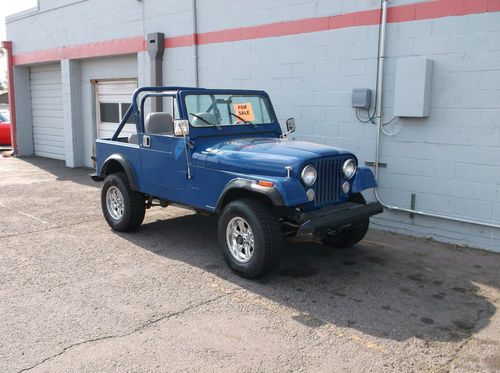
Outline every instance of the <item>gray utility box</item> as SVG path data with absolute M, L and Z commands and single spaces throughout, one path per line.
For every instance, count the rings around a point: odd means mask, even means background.
M 393 112 L 394 116 L 403 117 L 425 117 L 429 116 L 432 70 L 432 61 L 428 59 L 419 57 L 398 59 L 396 63 L 394 108 Z
M 369 109 L 371 105 L 371 90 L 369 89 L 353 89 L 352 94 L 352 106 L 353 108 L 362 109 Z

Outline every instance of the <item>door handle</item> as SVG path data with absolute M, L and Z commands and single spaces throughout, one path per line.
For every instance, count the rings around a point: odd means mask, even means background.
M 151 145 L 151 141 L 150 136 L 146 135 L 143 135 L 142 139 L 142 143 L 143 147 L 145 147 L 149 148 Z

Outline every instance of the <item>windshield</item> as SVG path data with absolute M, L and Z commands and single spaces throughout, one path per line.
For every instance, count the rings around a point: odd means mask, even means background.
M 0 112 L 0 121 L 3 122 L 8 122 L 10 121 L 9 114 L 8 112 Z
M 204 127 L 213 126 L 217 127 L 231 125 L 242 125 L 249 124 L 255 126 L 273 123 L 272 113 L 269 101 L 264 96 L 254 95 L 230 94 L 190 94 L 185 96 L 185 102 L 191 125 L 195 127 Z

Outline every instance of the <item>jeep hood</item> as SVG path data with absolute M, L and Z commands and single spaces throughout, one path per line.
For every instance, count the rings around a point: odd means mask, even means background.
M 206 148 L 205 153 L 207 156 L 207 167 L 233 172 L 241 172 L 260 175 L 285 176 L 286 174 L 285 166 L 292 166 L 295 173 L 306 161 L 313 159 L 323 157 L 350 154 L 350 153 L 342 149 L 319 144 L 301 141 L 291 141 L 273 138 L 248 138 L 246 139 L 236 139 L 212 144 Z

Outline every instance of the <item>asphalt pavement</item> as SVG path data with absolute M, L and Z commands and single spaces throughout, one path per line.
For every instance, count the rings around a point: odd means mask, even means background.
M 136 372 L 215 371 L 261 372 L 304 371 L 434 371 L 443 372 L 500 371 L 500 254 L 370 230 L 366 240 L 348 250 L 334 250 L 317 244 L 288 241 L 281 265 L 271 276 L 255 281 L 240 279 L 227 268 L 219 252 L 215 217 L 205 217 L 174 207 L 149 209 L 144 223 L 137 232 L 124 234 L 111 231 L 100 212 L 100 185 L 87 176 L 92 170 L 65 168 L 63 162 L 34 157 L 0 159 L 0 372 Z

